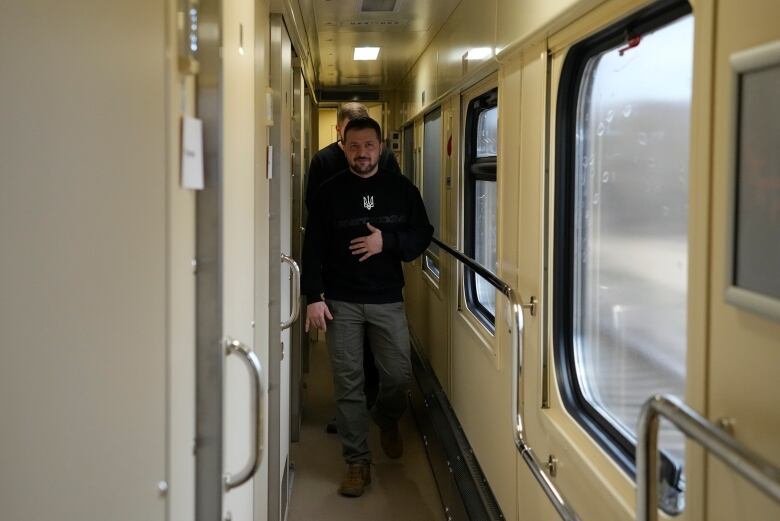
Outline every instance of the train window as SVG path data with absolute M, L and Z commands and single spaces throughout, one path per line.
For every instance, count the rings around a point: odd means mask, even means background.
M 412 123 L 403 129 L 402 139 L 403 147 L 403 174 L 413 182 L 415 182 L 414 175 L 414 127 Z
M 434 237 L 440 239 L 440 181 L 441 159 L 441 109 L 437 108 L 424 117 L 423 169 L 423 198 L 430 221 L 434 228 Z M 424 266 L 434 279 L 438 280 L 440 274 L 439 259 L 438 261 L 439 250 L 438 246 L 432 244 L 424 255 Z
M 465 249 L 467 254 L 493 273 L 496 272 L 496 218 L 497 196 L 496 189 L 498 110 L 497 103 L 497 88 L 468 101 L 466 117 L 464 170 L 465 174 Z M 494 331 L 496 294 L 495 288 L 473 271 L 466 269 L 464 282 L 467 306 L 489 330 Z
M 637 422 L 642 403 L 654 393 L 669 393 L 684 397 L 686 369 L 687 237 L 688 168 L 693 40 L 693 20 L 687 3 L 660 2 L 619 25 L 575 46 L 566 58 L 560 84 L 557 152 L 559 163 L 556 202 L 555 330 L 561 388 L 570 412 L 619 463 L 628 473 L 633 474 Z M 677 430 L 661 424 L 663 509 L 671 514 L 679 513 L 683 505 L 684 438 Z

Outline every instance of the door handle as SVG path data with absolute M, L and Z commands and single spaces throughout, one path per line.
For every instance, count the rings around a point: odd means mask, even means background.
M 227 338 L 224 343 L 226 357 L 232 354 L 238 355 L 245 364 L 250 373 L 253 384 L 252 410 L 254 415 L 254 420 L 251 424 L 252 430 L 251 434 L 253 441 L 253 454 L 243 468 L 236 474 L 225 473 L 223 477 L 224 489 L 228 491 L 243 484 L 253 477 L 259 465 L 261 456 L 261 436 L 262 430 L 261 399 L 261 387 L 262 369 L 260 361 L 256 354 L 239 341 Z
M 292 270 L 293 274 L 293 287 L 291 295 L 292 309 L 288 320 L 281 322 L 280 326 L 282 330 L 289 328 L 298 318 L 300 313 L 300 289 L 300 270 L 295 260 L 285 254 L 281 254 L 281 261 L 288 264 Z

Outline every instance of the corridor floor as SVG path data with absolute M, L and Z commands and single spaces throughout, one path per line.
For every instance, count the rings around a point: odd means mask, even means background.
M 295 466 L 288 521 L 396 521 L 441 521 L 445 519 L 436 485 L 418 432 L 411 411 L 407 410 L 400 424 L 404 442 L 404 454 L 399 460 L 390 460 L 380 448 L 378 427 L 371 423 L 370 441 L 373 459 L 372 470 L 372 482 L 362 497 L 346 498 L 339 495 L 336 490 L 347 468 L 341 457 L 341 448 L 338 435 L 325 433 L 325 426 L 330 417 L 334 415 L 333 389 L 327 351 L 324 341 L 312 344 L 311 371 L 305 378 L 304 407 L 300 441 L 292 444 L 292 460 Z

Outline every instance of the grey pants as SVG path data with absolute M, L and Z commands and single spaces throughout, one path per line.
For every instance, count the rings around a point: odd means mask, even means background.
M 409 333 L 403 303 L 377 304 L 358 304 L 340 301 L 327 300 L 327 304 L 334 318 L 328 323 L 326 335 L 333 374 L 337 414 L 337 425 L 343 448 L 343 456 L 347 463 L 371 463 L 371 455 L 368 443 L 369 419 L 364 391 L 363 352 L 364 331 L 367 332 L 379 377 L 379 393 L 370 415 L 382 430 L 390 429 L 395 425 L 405 410 L 407 401 L 406 395 L 411 373 Z

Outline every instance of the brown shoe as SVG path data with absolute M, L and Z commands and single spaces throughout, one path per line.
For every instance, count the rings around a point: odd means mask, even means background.
M 397 424 L 392 429 L 380 431 L 380 439 L 381 447 L 387 456 L 392 459 L 399 459 L 403 454 L 403 442 Z
M 366 486 L 370 484 L 371 480 L 370 471 L 370 464 L 366 463 L 348 464 L 347 473 L 338 490 L 339 495 L 350 497 L 358 497 L 363 494 Z

